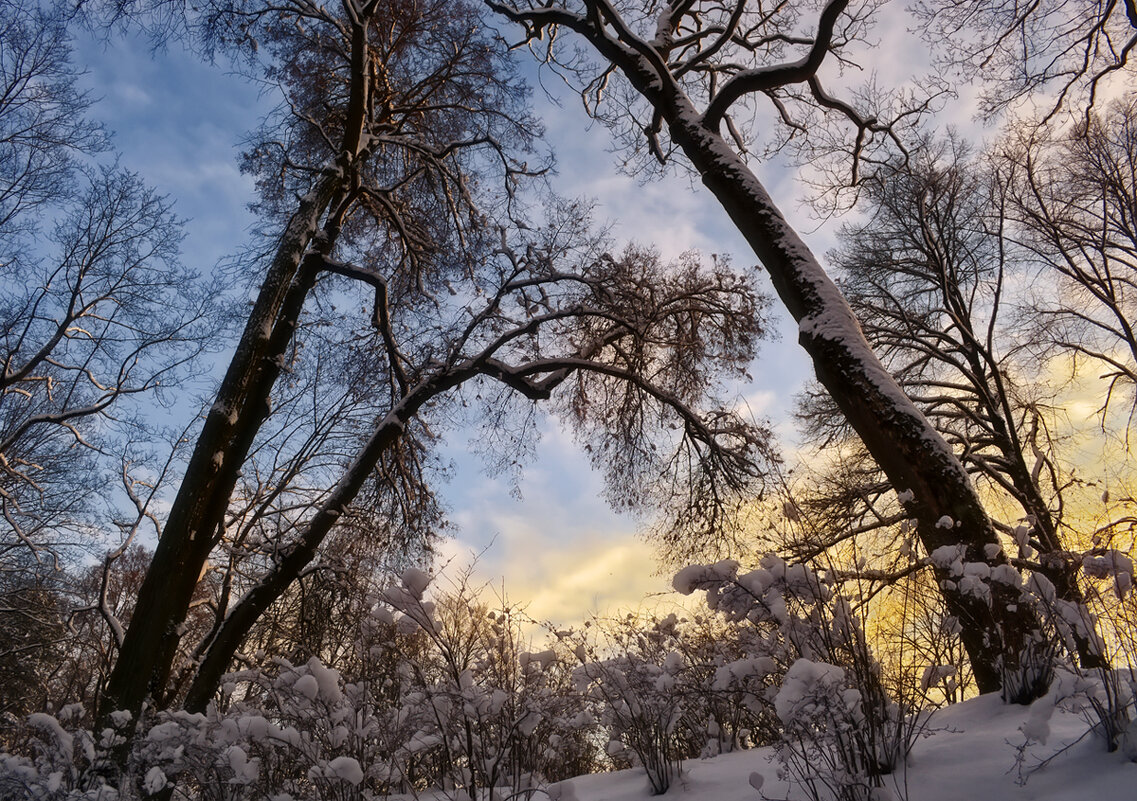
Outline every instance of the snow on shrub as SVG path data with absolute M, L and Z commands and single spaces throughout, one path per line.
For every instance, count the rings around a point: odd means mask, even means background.
M 770 688 L 768 677 L 777 667 L 769 655 L 772 645 L 753 629 L 697 616 L 693 621 L 673 614 L 660 617 L 628 616 L 622 619 L 593 621 L 590 625 L 591 639 L 577 633 L 573 653 L 579 663 L 574 672 L 577 689 L 600 707 L 600 721 L 609 736 L 607 752 L 616 766 L 635 765 L 645 769 L 653 793 L 664 793 L 677 775 L 682 759 L 711 756 L 744 747 L 759 738 L 769 742 L 770 718 L 764 697 Z M 729 575 L 737 563 L 720 563 L 721 575 Z M 694 571 L 692 581 L 705 581 L 704 570 Z
M 81 704 L 72 704 L 61 709 L 57 715 L 34 713 L 28 716 L 23 726 L 7 738 L 9 751 L 0 752 L 0 798 L 34 801 L 118 801 L 120 795 L 117 788 L 95 770 L 103 762 L 107 751 L 121 742 L 121 736 L 108 729 L 99 736 L 78 726 L 85 713 Z
M 399 669 L 413 679 L 414 692 L 405 697 L 415 705 L 405 710 L 407 717 L 416 721 L 417 729 L 400 753 L 403 761 L 421 771 L 424 764 L 431 764 L 436 772 L 431 783 L 459 789 L 471 798 L 484 788 L 492 794 L 505 787 L 508 795 L 531 791 L 545 781 L 560 779 L 592 769 L 590 732 L 597 725 L 572 690 L 570 668 L 554 647 L 536 651 L 522 649 L 519 618 L 510 609 L 491 610 L 476 601 L 464 580 L 457 582 L 454 592 L 427 601 L 423 595 L 433 581 L 420 572 L 406 572 L 399 586 L 384 590 L 380 599 L 398 615 L 395 625 L 405 635 L 418 637 L 424 648 L 418 660 L 404 660 Z
M 804 564 L 790 564 L 776 556 L 765 556 L 755 570 L 740 574 L 736 561 L 684 568 L 676 577 L 673 585 L 682 592 L 705 591 L 708 605 L 731 621 L 745 621 L 769 633 L 780 649 L 770 654 L 770 661 L 787 667 L 771 702 L 781 727 L 777 748 L 783 774 L 799 783 L 815 800 L 827 795 L 849 801 L 861 801 L 878 796 L 886 789 L 885 778 L 904 760 L 927 720 L 926 715 L 911 722 L 885 692 L 880 679 L 880 667 L 872 657 L 858 616 L 826 579 Z M 957 550 L 942 550 L 934 556 L 955 574 L 983 583 L 986 577 L 974 570 L 969 574 Z

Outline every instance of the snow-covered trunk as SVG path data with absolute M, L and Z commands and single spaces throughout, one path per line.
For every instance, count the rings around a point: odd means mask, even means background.
M 302 262 L 318 230 L 320 220 L 342 181 L 337 173 L 324 176 L 313 191 L 304 197 L 287 225 L 236 350 L 202 428 L 139 593 L 134 612 L 99 709 L 101 720 L 117 709 L 138 713 L 146 696 L 163 697 L 190 601 L 224 516 L 243 461 L 259 427 L 269 412 L 268 396 L 281 370 L 283 354 L 290 343 L 307 290 L 296 282 Z
M 486 0 L 491 10 L 530 26 L 531 35 L 540 34 L 546 26 L 561 26 L 577 32 L 649 102 L 668 129 L 671 141 L 684 152 L 766 268 L 783 303 L 799 325 L 799 342 L 813 360 L 815 372 L 897 491 L 910 491 L 914 500 L 908 507 L 928 554 L 943 546 L 963 546 L 962 561 L 1001 565 L 1007 562 L 993 526 L 959 459 L 875 356 L 845 298 L 785 218 L 754 173 L 718 133 L 718 126 L 738 95 L 717 95 L 713 126 L 707 124 L 670 70 L 670 47 L 661 37 L 650 42 L 638 37 L 609 3 L 586 2 L 584 14 L 552 2 L 539 8 Z M 1004 670 L 1018 672 L 1024 644 L 1040 629 L 1036 610 L 997 587 L 986 598 L 961 592 L 949 569 L 936 567 L 936 573 L 950 614 L 958 618 L 977 685 L 983 693 L 1000 690 Z M 846 2 L 833 0 L 824 7 L 818 23 L 829 31 L 818 39 L 809 57 L 784 71 L 786 82 L 805 81 L 825 56 L 823 46 Z M 662 32 L 678 12 L 675 5 L 660 19 Z
M 929 553 L 944 545 L 964 545 L 964 562 L 1006 563 L 996 532 L 959 459 L 873 354 L 848 303 L 805 244 L 789 224 L 756 176 L 719 135 L 705 127 L 687 98 L 674 96 L 657 101 L 673 141 L 680 146 L 760 259 L 784 305 L 799 325 L 799 342 L 813 360 L 816 374 L 896 489 L 911 492 L 915 500 L 908 506 L 923 545 Z M 1014 631 L 1018 637 L 1039 628 L 1034 612 L 1022 604 L 988 603 L 960 592 L 946 570 L 937 571 L 949 612 L 963 625 L 962 637 L 981 693 L 1000 690 L 1003 668 L 1014 668 L 1019 653 L 1006 642 L 1004 633 Z

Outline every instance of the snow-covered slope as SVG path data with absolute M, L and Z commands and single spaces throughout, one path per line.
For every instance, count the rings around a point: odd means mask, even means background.
M 1101 740 L 1087 733 L 1087 721 L 1075 714 L 1056 712 L 1046 745 L 1035 744 L 1026 750 L 1021 771 L 1015 762 L 1024 737 L 1019 728 L 1030 714 L 1026 707 L 1003 705 L 998 697 L 984 696 L 944 709 L 931 719 L 931 734 L 915 746 L 905 773 L 895 777 L 900 785 L 896 798 L 916 801 L 1137 801 L 1137 766 L 1120 754 L 1107 754 Z M 749 784 L 752 772 L 763 774 L 762 791 L 766 799 L 806 799 L 808 795 L 777 777 L 777 763 L 770 748 L 687 762 L 682 775 L 664 797 L 671 801 L 760 801 L 764 797 Z M 579 777 L 550 790 L 563 801 L 638 801 L 651 797 L 648 783 L 641 770 Z

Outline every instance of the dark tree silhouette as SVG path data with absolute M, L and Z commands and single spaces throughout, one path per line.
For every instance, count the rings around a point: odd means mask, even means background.
M 528 151 L 538 133 L 503 42 L 486 25 L 481 8 L 461 2 L 347 3 L 333 10 L 298 0 L 276 5 L 208 3 L 187 22 L 207 46 L 234 48 L 278 84 L 285 102 L 253 141 L 246 164 L 258 182 L 267 256 L 238 263 L 261 283 L 244 331 L 198 437 L 144 582 L 100 711 L 104 721 L 117 708 L 139 713 L 146 698 L 203 709 L 236 652 L 263 614 L 318 562 L 325 540 L 346 523 L 380 534 L 432 522 L 428 449 L 438 432 L 465 413 L 514 435 L 522 451 L 534 435 L 532 405 L 538 402 L 574 425 L 607 475 L 616 501 L 635 507 L 667 507 L 677 525 L 712 533 L 761 477 L 767 432 L 711 404 L 720 376 L 744 369 L 761 332 L 762 302 L 748 282 L 721 264 L 706 268 L 691 256 L 669 265 L 643 247 L 611 254 L 587 230 L 587 210 L 578 204 L 555 203 L 543 220 L 527 209 L 522 188 L 541 158 Z M 213 627 L 189 652 L 180 676 L 174 674 L 191 600 L 213 553 L 233 568 L 218 584 Z M 358 526 L 361 499 L 381 520 Z M 283 455 L 268 443 L 292 438 Z M 330 397 L 344 414 L 324 415 Z

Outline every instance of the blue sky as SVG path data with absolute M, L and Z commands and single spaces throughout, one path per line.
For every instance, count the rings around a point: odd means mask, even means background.
M 592 610 L 604 613 L 635 605 L 645 593 L 666 592 L 670 581 L 656 574 L 651 549 L 638 535 L 642 522 L 612 513 L 601 498 L 602 483 L 567 434 L 549 425 L 534 463 L 526 468 L 520 485 L 521 499 L 511 496 L 509 480 L 488 478 L 460 435 L 446 444 L 446 453 L 456 466 L 453 482 L 444 489 L 457 537 L 442 550 L 453 571 L 479 553 L 476 576 L 529 606 L 532 616 L 561 624 L 577 620 Z M 76 61 L 88 70 L 85 82 L 99 99 L 92 114 L 113 130 L 123 164 L 173 199 L 177 213 L 187 220 L 183 259 L 202 272 L 241 247 L 253 220 L 245 205 L 252 199 L 252 185 L 237 169 L 241 138 L 270 106 L 271 99 L 260 97 L 257 87 L 174 47 L 155 52 L 143 41 L 117 38 L 108 43 L 80 38 L 76 43 Z M 616 237 L 654 243 L 668 257 L 694 247 L 707 253 L 731 254 L 736 267 L 754 264 L 755 258 L 708 193 L 682 175 L 644 184 L 617 173 L 606 130 L 588 121 L 574 95 L 558 106 L 538 90 L 534 97 L 561 166 L 554 185 L 563 195 L 596 197 L 600 214 L 613 220 Z M 747 402 L 756 415 L 776 418 L 788 439 L 791 429 L 783 422 L 793 396 L 810 371 L 806 358 L 795 345 L 795 327 L 783 316 L 776 318 L 781 340 L 766 343 L 753 369 L 754 385 L 738 388 L 739 402 Z M 794 195 L 792 172 L 766 170 L 777 178 L 770 188 L 786 202 Z M 806 231 L 816 225 L 790 201 L 785 209 Z M 823 252 L 831 239 L 815 235 L 813 245 Z
M 85 83 L 97 101 L 91 114 L 115 133 L 114 141 L 124 167 L 141 174 L 147 182 L 174 200 L 178 215 L 187 219 L 184 262 L 204 272 L 240 245 L 253 218 L 245 207 L 252 198 L 252 184 L 238 169 L 239 140 L 269 106 L 254 86 L 173 46 L 154 53 L 145 41 L 118 37 L 108 42 L 81 37 L 76 40 L 75 61 L 88 70 Z

